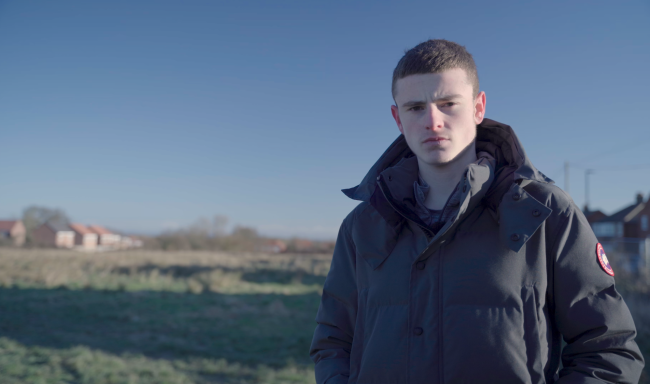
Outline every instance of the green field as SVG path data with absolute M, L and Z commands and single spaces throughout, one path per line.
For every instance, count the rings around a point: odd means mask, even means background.
M 332 255 L 286 255 L 135 251 L 103 253 L 80 253 L 71 251 L 0 248 L 0 383 L 153 383 L 313 383 L 313 365 L 308 356 L 321 290 Z M 639 343 L 646 356 L 650 356 L 650 302 L 646 280 L 621 278 L 617 273 L 617 279 L 635 318 L 639 332 Z
M 266 255 L 189 252 L 132 252 L 89 254 L 62 251 L 0 249 L 0 376 L 3 383 L 313 383 L 313 363 L 309 360 L 308 351 L 315 324 L 314 319 L 331 256 L 323 255 Z

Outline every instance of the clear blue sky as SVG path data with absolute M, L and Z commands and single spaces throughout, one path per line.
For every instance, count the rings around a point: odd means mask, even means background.
M 20 216 L 24 207 L 35 204 L 64 209 L 76 222 L 101 224 L 126 231 L 151 233 L 188 224 L 201 216 L 228 215 L 233 223 L 256 227 L 263 234 L 333 239 L 343 218 L 356 204 L 339 191 L 357 184 L 398 133 L 390 114 L 390 80 L 393 68 L 405 50 L 429 38 L 446 38 L 466 46 L 477 62 L 482 90 L 487 94 L 487 117 L 512 125 L 534 164 L 564 188 L 563 164 L 566 159 L 577 166 L 601 169 L 592 176 L 591 205 L 610 213 L 632 202 L 637 192 L 650 193 L 650 167 L 630 171 L 622 166 L 650 164 L 650 95 L 650 7 L 647 1 L 467 2 L 408 2 L 190 1 L 0 1 L 0 218 Z M 571 168 L 570 194 L 581 207 L 584 202 L 584 170 Z

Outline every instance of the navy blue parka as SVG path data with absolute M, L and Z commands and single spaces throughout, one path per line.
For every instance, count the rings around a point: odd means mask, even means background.
M 496 159 L 496 166 L 471 164 L 460 181 L 461 202 L 455 215 L 434 235 L 414 213 L 413 183 L 418 177 L 417 161 L 401 135 L 375 164 L 358 187 L 343 191 L 351 198 L 362 201 L 345 219 L 340 229 L 329 274 L 325 282 L 310 354 L 315 364 L 317 382 L 331 384 L 354 383 L 372 384 L 435 383 L 638 383 L 644 360 L 634 340 L 637 332 L 627 306 L 615 288 L 614 280 L 598 262 L 597 247 L 598 241 L 585 218 L 571 198 L 531 164 L 511 127 L 486 118 L 477 128 L 476 151 L 486 151 Z M 567 343 L 562 351 L 561 337 Z

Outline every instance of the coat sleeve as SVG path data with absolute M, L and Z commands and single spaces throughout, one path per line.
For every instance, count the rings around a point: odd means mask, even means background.
M 609 275 L 599 263 L 597 253 L 598 241 L 582 212 L 572 202 L 560 220 L 560 224 L 554 240 L 553 293 L 556 326 L 567 343 L 562 352 L 562 361 L 563 367 L 559 373 L 559 384 L 577 383 L 637 383 L 644 365 L 643 357 L 635 341 L 636 329 L 631 315 L 626 304 L 615 288 L 614 277 Z
M 356 264 L 355 248 L 348 229 L 350 216 L 342 223 L 336 243 L 331 266 L 324 285 L 320 306 L 316 318 L 317 324 L 310 350 L 310 355 L 315 364 L 315 375 L 317 384 L 342 384 L 348 382 L 350 370 L 350 352 L 353 340 L 357 309 Z

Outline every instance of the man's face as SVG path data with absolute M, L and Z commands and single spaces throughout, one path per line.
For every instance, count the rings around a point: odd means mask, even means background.
M 393 116 L 410 149 L 414 152 L 420 162 L 434 166 L 442 166 L 451 162 L 472 145 L 476 135 L 476 125 L 482 122 L 485 111 L 485 95 L 482 91 L 474 99 L 472 85 L 468 82 L 465 71 L 459 67 L 439 73 L 410 75 L 397 81 L 395 99 L 397 106 L 391 106 Z

